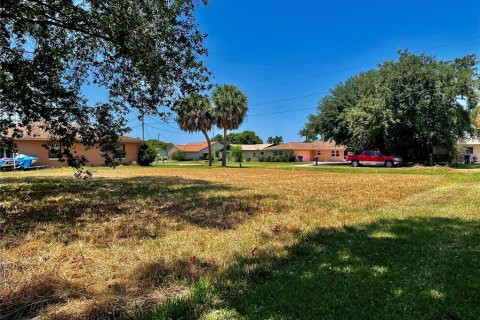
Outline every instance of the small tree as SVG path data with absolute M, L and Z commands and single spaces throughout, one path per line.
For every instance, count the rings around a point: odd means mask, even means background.
M 182 161 L 185 160 L 185 152 L 184 152 L 181 150 L 176 150 L 176 151 L 172 153 L 172 160 Z
M 219 147 L 215 148 L 215 157 L 216 159 L 220 159 L 220 156 L 221 148 L 217 148 Z
M 463 163 L 464 162 L 464 158 L 467 153 L 467 149 L 465 145 L 461 143 L 457 143 L 454 147 L 451 153 L 452 159 L 451 158 L 452 164 L 452 166 L 458 166 L 458 165 Z
M 230 150 L 230 154 L 233 161 L 238 162 L 240 163 L 240 167 L 241 167 L 241 162 L 243 161 L 243 157 L 242 148 L 241 146 L 232 146 Z
M 138 160 L 138 164 L 142 166 L 148 166 L 153 162 L 155 161 L 157 154 L 156 149 L 155 149 L 147 144 L 146 143 L 142 143 L 139 148 Z

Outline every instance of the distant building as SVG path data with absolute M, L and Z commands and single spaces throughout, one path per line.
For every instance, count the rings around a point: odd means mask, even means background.
M 285 143 L 268 147 L 264 150 L 264 156 L 282 156 L 286 155 L 295 157 L 295 161 L 314 161 L 317 159 L 321 162 L 339 162 L 344 161 L 346 154 L 347 156 L 345 147 L 336 145 L 336 142 L 320 141 L 309 143 L 293 142 Z
M 207 142 L 199 142 L 197 143 L 189 143 L 181 145 L 174 145 L 168 152 L 168 156 L 170 159 L 175 151 L 180 150 L 185 153 L 185 160 L 193 160 L 208 159 L 208 146 Z M 223 148 L 223 144 L 219 142 L 213 141 L 211 144 L 212 155 L 215 156 L 215 150 Z
M 267 148 L 274 145 L 272 144 L 259 144 L 245 145 L 235 144 L 231 144 L 226 148 L 228 148 L 227 153 L 228 155 L 231 147 L 235 146 L 239 146 L 242 148 L 242 152 L 243 158 L 246 161 L 259 161 L 260 157 L 264 156 L 265 152 L 264 152 L 266 148 Z
M 466 149 L 467 156 L 468 155 L 470 155 L 470 160 L 474 163 L 480 163 L 480 139 L 469 139 L 464 142 Z
M 17 152 L 21 154 L 26 154 L 31 156 L 35 156 L 39 158 L 35 163 L 35 165 L 43 166 L 44 165 L 51 167 L 57 167 L 68 166 L 67 161 L 59 161 L 59 156 L 61 149 L 61 145 L 51 141 L 49 133 L 41 128 L 41 124 L 37 124 L 32 127 L 32 131 L 29 135 L 27 130 L 23 128 L 23 137 L 13 140 L 17 148 Z M 120 147 L 124 155 L 121 159 L 117 159 L 118 162 L 124 164 L 130 164 L 138 161 L 138 154 L 139 146 L 143 140 L 126 136 L 119 136 Z M 75 156 L 84 156 L 88 161 L 87 165 L 100 166 L 106 164 L 98 147 L 87 148 L 80 142 L 74 144 L 71 150 Z M 0 157 L 12 157 L 12 152 L 4 147 L 0 146 Z M 44 147 L 49 143 L 49 148 Z

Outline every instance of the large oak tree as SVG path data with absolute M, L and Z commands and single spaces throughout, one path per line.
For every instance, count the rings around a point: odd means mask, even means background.
M 75 156 L 72 147 L 74 142 L 79 140 L 88 146 L 99 145 L 107 162 L 113 162 L 118 136 L 126 131 L 126 116 L 134 107 L 139 115 L 154 115 L 167 116 L 175 107 L 176 102 L 187 95 L 208 89 L 209 72 L 202 59 L 208 53 L 203 44 L 205 35 L 199 32 L 193 12 L 200 3 L 195 0 L 117 0 L 113 1 L 97 0 L 2 0 L 0 7 L 0 144 L 12 144 L 12 138 L 22 135 L 18 127 L 30 128 L 35 123 L 43 125 L 54 141 L 61 143 L 63 156 L 73 165 L 83 164 L 85 159 Z M 96 103 L 89 102 L 82 93 L 87 86 L 101 87 L 106 91 L 107 98 Z
M 300 134 L 308 140 L 313 140 L 321 136 L 322 139 L 333 140 L 353 151 L 378 148 L 388 153 L 394 153 L 402 156 L 407 160 L 430 164 L 434 146 L 440 146 L 452 151 L 459 138 L 475 133 L 472 118 L 479 101 L 478 93 L 479 85 L 476 56 L 470 55 L 450 61 L 441 61 L 432 56 L 413 54 L 402 50 L 397 61 L 388 61 L 380 65 L 376 69 L 354 76 L 336 86 L 319 102 L 317 114 L 311 115 Z

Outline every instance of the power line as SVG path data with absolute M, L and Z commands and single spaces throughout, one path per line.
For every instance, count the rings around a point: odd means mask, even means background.
M 253 88 L 253 89 L 250 90 L 257 90 L 271 87 L 280 86 L 280 85 L 303 81 L 317 78 L 343 72 L 368 66 L 373 66 L 377 64 L 375 63 L 367 63 L 369 64 L 364 64 L 350 67 L 333 71 L 328 72 L 315 75 L 307 77 L 289 80 L 272 84 Z
M 285 110 L 267 113 L 248 115 L 246 116 L 248 117 L 254 117 L 261 116 L 278 114 L 294 112 L 309 110 L 318 109 L 315 107 L 311 107 L 307 108 L 289 109 Z M 442 87 L 437 87 L 437 88 L 421 90 L 409 92 L 402 93 L 395 95 L 391 96 L 394 97 L 400 97 L 415 94 L 430 92 L 440 90 L 444 88 Z M 350 103 L 347 101 L 336 98 L 340 102 L 348 104 Z
M 180 134 L 189 135 L 189 133 L 181 132 L 179 131 L 177 132 L 164 129 L 153 126 L 151 124 L 145 123 L 145 126 L 147 126 L 154 129 L 162 131 L 171 133 Z
M 151 116 L 149 116 L 150 119 L 154 121 L 156 121 L 157 124 L 163 125 L 170 128 L 177 130 L 179 129 L 177 128 L 169 125 L 167 124 L 171 122 L 169 122 L 159 121 Z
M 246 117 L 254 117 L 268 115 L 278 114 L 285 113 L 295 112 L 300 111 L 311 110 L 316 109 L 315 107 L 311 107 L 309 108 L 293 109 L 281 111 L 273 112 L 269 113 L 257 114 L 249 115 Z
M 268 101 L 250 105 L 253 106 L 260 106 L 264 105 L 277 103 L 295 100 L 305 98 L 319 95 L 323 95 L 328 94 L 328 91 L 321 91 L 323 92 L 318 92 L 310 94 L 299 96 L 292 97 L 283 99 Z
M 307 77 L 296 79 L 289 80 L 261 86 L 250 89 L 251 90 L 255 90 L 262 89 L 270 87 L 278 86 L 284 84 L 299 82 L 306 80 L 317 78 L 334 74 L 338 73 L 368 66 L 374 66 L 378 63 L 368 63 L 366 64 L 358 65 L 345 68 L 333 71 L 323 73 Z M 423 52 L 450 46 L 475 40 L 480 39 L 480 35 L 476 35 L 478 36 L 471 37 L 437 46 L 428 48 L 423 50 Z

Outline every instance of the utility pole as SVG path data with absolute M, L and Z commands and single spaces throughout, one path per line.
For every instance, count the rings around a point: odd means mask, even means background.
M 143 112 L 141 116 L 142 126 L 142 140 L 145 140 L 144 129 L 144 115 Z

